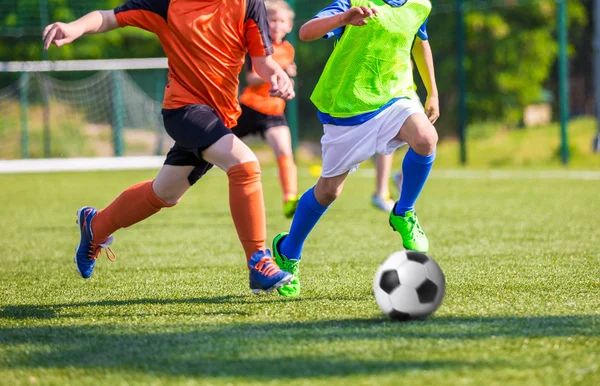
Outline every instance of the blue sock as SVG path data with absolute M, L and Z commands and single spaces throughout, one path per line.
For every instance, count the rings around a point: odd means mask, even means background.
M 326 211 L 328 207 L 321 205 L 316 199 L 313 187 L 304 193 L 298 202 L 298 206 L 291 225 L 289 235 L 285 237 L 280 246 L 280 252 L 289 259 L 296 260 L 300 258 L 304 243 L 309 234 L 322 216 Z
M 414 205 L 423 188 L 431 170 L 435 157 L 435 152 L 427 156 L 420 155 L 410 148 L 405 156 L 402 166 L 403 179 L 402 184 L 402 189 L 400 198 L 394 209 L 394 214 L 403 216 L 408 211 L 414 211 Z

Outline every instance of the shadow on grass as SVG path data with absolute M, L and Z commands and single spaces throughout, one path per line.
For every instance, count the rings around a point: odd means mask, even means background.
M 301 328 L 303 335 L 279 336 L 280 331 L 274 324 L 252 324 L 221 327 L 206 326 L 190 331 L 188 327 L 172 327 L 173 332 L 159 332 L 137 331 L 109 328 L 104 326 L 84 327 L 44 327 L 0 329 L 0 347 L 28 345 L 27 353 L 19 353 L 17 346 L 6 362 L 5 368 L 22 369 L 59 368 L 99 369 L 118 371 L 132 371 L 163 375 L 175 375 L 213 377 L 241 377 L 253 379 L 291 379 L 326 376 L 345 376 L 361 374 L 371 374 L 445 368 L 467 368 L 484 364 L 475 362 L 386 359 L 357 359 L 356 355 L 326 353 L 313 351 L 313 328 L 321 328 L 320 337 L 326 335 L 328 329 L 339 328 L 322 323 L 309 323 Z M 335 339 L 355 339 L 356 332 L 348 330 L 337 331 Z M 30 345 L 38 345 L 40 350 L 32 349 Z M 395 338 L 390 331 L 386 339 Z
M 184 304 L 204 304 L 209 305 L 214 304 L 235 303 L 237 299 L 245 298 L 241 296 L 220 296 L 222 297 L 202 298 L 176 299 L 150 299 L 146 298 L 127 300 L 106 300 L 90 302 L 56 304 L 44 305 L 28 305 L 6 306 L 0 309 L 0 319 L 52 319 L 64 317 L 83 317 L 86 315 L 80 314 L 74 315 L 69 313 L 65 314 L 61 312 L 65 309 L 80 307 L 116 307 L 136 305 L 161 305 Z M 238 315 L 249 315 L 246 313 L 234 313 Z M 110 313 L 111 317 L 116 315 Z M 223 312 L 223 314 L 228 314 L 228 312 Z M 126 316 L 134 316 L 132 315 L 123 315 Z
M 374 347 L 393 344 L 406 345 L 412 339 L 480 339 L 498 337 L 597 336 L 600 330 L 595 316 L 574 316 L 463 318 L 432 318 L 423 322 L 397 323 L 382 319 L 329 320 L 312 322 L 211 324 L 156 326 L 139 325 L 131 326 L 76 326 L 0 328 L 0 345 L 8 355 L 4 365 L 8 368 L 78 368 L 134 371 L 157 374 L 215 377 L 244 377 L 252 379 L 290 379 L 325 376 L 345 376 L 361 374 L 376 374 L 431 369 L 463 369 L 517 365 L 485 360 L 454 361 L 450 360 L 406 360 L 410 353 L 396 357 L 383 354 L 377 358 L 365 353 L 372 353 Z M 222 302 L 224 298 L 214 298 L 215 302 Z M 336 345 L 344 347 L 343 351 L 335 349 Z
M 24 320 L 60 318 L 65 308 L 75 307 L 82 315 L 67 315 L 89 325 L 56 326 L 0 328 L 0 347 L 8 356 L 4 366 L 8 368 L 70 368 L 101 369 L 175 375 L 214 377 L 243 377 L 262 380 L 278 378 L 287 379 L 328 376 L 393 373 L 427 369 L 465 369 L 516 365 L 483 360 L 456 361 L 450 360 L 407 360 L 409 353 L 398 357 L 383 354 L 372 356 L 373 348 L 394 345 L 405 345 L 416 340 L 487 340 L 493 338 L 534 337 L 599 336 L 600 322 L 594 315 L 518 317 L 433 317 L 421 322 L 398 323 L 382 318 L 375 318 L 263 323 L 237 321 L 235 317 L 248 314 L 229 309 L 227 304 L 244 304 L 250 313 L 255 299 L 243 296 L 223 296 L 210 298 L 113 300 L 40 306 L 32 305 L 2 307 L 0 318 Z M 85 315 L 85 307 L 105 307 L 118 309 L 122 306 L 139 305 L 165 306 L 160 315 L 182 315 L 180 311 L 167 306 L 182 303 L 211 305 L 209 310 L 199 310 L 200 315 L 220 314 L 234 316 L 218 323 L 199 318 L 199 324 L 189 325 L 160 324 L 151 326 L 131 317 L 145 314 L 114 315 L 109 312 L 101 315 L 122 317 L 123 324 L 89 323 L 95 315 Z M 306 298 L 295 300 L 309 302 L 323 299 Z M 263 302 L 283 302 L 277 300 Z
M 474 339 L 496 337 L 549 337 L 572 336 L 600 336 L 600 318 L 593 315 L 570 315 L 568 316 L 541 316 L 519 317 L 504 316 L 488 317 L 432 317 L 423 321 L 404 323 L 394 322 L 385 317 L 358 319 L 348 319 L 311 322 L 285 322 L 254 324 L 240 324 L 228 325 L 227 329 L 242 329 L 284 329 L 285 334 L 291 336 L 301 336 L 306 333 L 314 337 L 337 339 L 346 339 L 345 329 L 360 328 L 361 332 L 357 339 L 388 339 L 391 334 L 397 337 L 455 339 Z M 214 315 L 251 316 L 256 309 L 251 306 L 259 304 L 284 305 L 288 303 L 314 303 L 317 308 L 319 301 L 335 299 L 327 297 L 309 298 L 260 298 L 238 295 L 227 295 L 214 297 L 171 299 L 155 299 L 149 298 L 122 300 L 105 300 L 89 302 L 37 305 L 25 305 L 5 306 L 0 309 L 0 319 L 22 320 L 96 317 L 96 311 L 86 315 L 86 307 L 106 307 L 101 316 L 129 318 L 136 316 Z M 135 305 L 166 306 L 162 312 L 160 308 L 153 307 L 150 312 L 139 313 L 139 308 L 124 313 L 121 308 Z M 205 306 L 209 308 L 188 309 L 183 312 L 168 306 L 181 304 Z M 356 301 L 362 298 L 334 298 L 338 301 Z M 231 305 L 244 305 L 247 310 L 231 309 Z M 78 313 L 69 312 L 75 309 Z
M 107 300 L 88 302 L 39 305 L 25 305 L 5 306 L 0 309 L 0 319 L 17 319 L 21 320 L 30 319 L 49 319 L 79 316 L 85 316 L 82 314 L 76 315 L 62 312 L 66 309 L 82 307 L 117 307 L 139 305 L 165 305 L 188 304 L 208 305 L 229 304 L 247 305 L 254 304 L 275 304 L 316 301 L 323 300 L 350 301 L 355 301 L 364 300 L 361 298 L 341 298 L 337 297 L 325 298 L 289 298 L 285 299 L 280 297 L 272 298 L 267 298 L 263 297 L 259 298 L 239 295 L 229 295 L 224 296 L 205 298 L 163 299 L 153 299 L 149 298 L 120 300 Z M 241 312 L 232 313 L 232 314 L 243 315 L 249 315 L 249 313 Z M 113 312 L 106 315 L 116 316 Z M 225 310 L 222 314 L 229 314 Z

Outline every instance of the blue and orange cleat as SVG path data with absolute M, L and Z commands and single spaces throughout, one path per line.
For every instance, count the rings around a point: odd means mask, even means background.
M 92 274 L 95 266 L 96 260 L 101 250 L 104 249 L 106 256 L 110 261 L 114 261 L 116 257 L 114 253 L 108 246 L 114 242 L 114 237 L 111 236 L 104 242 L 100 244 L 93 243 L 93 236 L 91 227 L 91 223 L 98 211 L 94 208 L 85 206 L 77 211 L 77 223 L 80 229 L 80 242 L 76 250 L 76 254 L 74 260 L 77 272 L 85 279 L 89 278 Z
M 294 278 L 292 274 L 282 271 L 272 259 L 271 253 L 268 249 L 265 251 L 259 251 L 254 254 L 247 263 L 250 269 L 249 275 L 250 289 L 255 295 L 259 295 L 262 292 L 268 293 L 287 284 Z

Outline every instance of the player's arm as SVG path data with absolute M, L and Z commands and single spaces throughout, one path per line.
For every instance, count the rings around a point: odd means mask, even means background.
M 271 84 L 271 88 L 270 92 L 272 97 L 279 97 L 286 100 L 292 100 L 295 96 L 294 86 L 292 81 L 283 69 L 273 59 L 270 55 L 266 56 L 253 56 L 252 59 L 253 66 L 256 73 L 263 81 Z
M 93 34 L 106 32 L 119 27 L 115 14 L 113 10 L 105 11 L 93 11 L 78 19 L 70 23 L 56 22 L 45 27 L 42 38 L 45 41 L 43 49 L 48 50 L 51 44 L 53 44 L 59 47 L 70 43 L 85 34 Z
M 246 73 L 246 81 L 248 85 L 257 85 L 265 83 L 265 81 L 257 74 L 252 70 L 251 70 Z
M 302 26 L 299 31 L 299 36 L 302 41 L 313 41 L 321 38 L 331 31 L 338 29 L 347 25 L 362 26 L 368 24 L 367 19 L 377 16 L 377 11 L 376 9 L 363 6 L 353 7 L 344 12 L 326 17 L 318 17 L 309 21 Z
M 245 66 L 244 64 L 246 83 L 249 85 L 259 85 L 265 83 L 265 81 L 254 71 L 251 58 L 250 56 L 247 56 Z
M 417 68 L 428 94 L 427 100 L 425 106 L 425 111 L 432 124 L 439 118 L 439 100 L 434 67 L 432 50 L 428 40 L 423 40 L 417 36 L 412 52 L 413 58 Z
M 294 63 L 296 62 L 292 62 L 284 69 L 288 76 L 292 77 L 296 77 L 297 75 L 297 65 Z

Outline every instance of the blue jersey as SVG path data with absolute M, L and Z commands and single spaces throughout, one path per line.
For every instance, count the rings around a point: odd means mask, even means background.
M 333 117 L 328 114 L 318 111 L 318 117 L 323 124 L 331 124 L 339 126 L 352 126 L 361 124 L 373 118 L 401 98 L 395 98 L 379 109 L 375 111 L 346 118 L 337 118 Z M 330 17 L 344 12 L 348 10 L 352 7 L 351 0 L 334 0 L 332 4 L 320 11 L 314 18 Z M 327 33 L 323 38 L 328 39 L 334 37 L 340 39 L 346 27 L 341 27 Z M 427 25 L 427 20 L 420 28 L 416 36 L 422 40 L 428 40 Z M 403 6 L 408 0 L 382 0 L 392 6 Z

